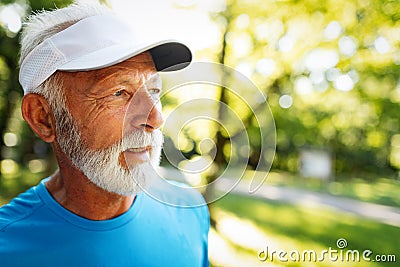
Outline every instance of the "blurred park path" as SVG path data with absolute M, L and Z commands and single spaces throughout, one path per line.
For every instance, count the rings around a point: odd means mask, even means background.
M 394 226 L 400 227 L 400 208 L 364 202 L 344 197 L 340 197 L 327 194 L 294 188 L 264 184 L 254 193 L 249 193 L 249 182 L 245 180 L 241 180 L 235 187 L 234 184 L 238 180 L 227 178 L 219 178 L 216 184 L 216 188 L 218 191 L 227 192 L 249 196 L 252 196 L 272 201 L 278 201 L 298 205 L 313 207 L 319 206 L 325 208 L 329 208 L 338 210 L 342 212 L 346 212 Z

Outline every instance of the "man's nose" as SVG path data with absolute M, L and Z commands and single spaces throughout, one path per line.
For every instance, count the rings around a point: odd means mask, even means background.
M 151 108 L 146 120 L 146 122 L 142 123 L 141 126 L 142 127 L 147 131 L 151 131 L 150 132 L 159 128 L 160 128 L 164 121 L 161 110 L 161 104 L 159 104 L 159 108 L 157 105 L 153 105 Z
M 150 95 L 146 92 L 137 92 L 131 101 L 127 116 L 130 117 L 131 125 L 136 128 L 140 128 L 146 131 L 150 132 L 160 128 L 164 121 L 162 114 L 161 108 L 161 104 L 158 99 L 155 99 Z

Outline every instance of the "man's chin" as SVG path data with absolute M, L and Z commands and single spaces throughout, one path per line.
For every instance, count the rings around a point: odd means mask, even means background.
M 157 157 L 139 164 L 130 164 L 129 169 L 118 164 L 104 164 L 95 168 L 85 168 L 81 169 L 90 182 L 91 182 L 98 187 L 110 193 L 125 196 L 130 196 L 135 195 L 153 184 L 155 180 L 158 180 L 158 176 L 156 168 L 159 164 L 159 157 Z
M 125 172 L 125 174 L 114 175 L 110 180 L 108 175 L 92 177 L 89 175 L 87 175 L 88 179 L 97 186 L 108 192 L 116 194 L 125 196 L 129 196 L 134 195 L 140 192 L 144 188 L 145 184 L 145 180 L 144 176 L 141 171 L 130 170 Z M 132 173 L 135 171 L 136 175 Z

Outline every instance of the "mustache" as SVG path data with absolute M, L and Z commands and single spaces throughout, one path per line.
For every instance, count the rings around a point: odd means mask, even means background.
M 122 152 L 130 148 L 150 147 L 162 147 L 164 142 L 164 138 L 162 132 L 159 130 L 155 130 L 151 132 L 141 131 L 143 130 L 138 130 L 132 132 L 128 134 L 124 134 L 122 138 L 118 143 L 117 145 L 121 148 Z

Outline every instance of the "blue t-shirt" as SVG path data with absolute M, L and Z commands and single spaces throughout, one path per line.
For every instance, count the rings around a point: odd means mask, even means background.
M 209 216 L 207 206 L 203 206 L 187 208 L 170 206 L 153 199 L 145 193 L 139 193 L 130 209 L 123 214 L 110 220 L 96 221 L 85 219 L 67 210 L 54 200 L 45 187 L 44 181 L 25 192 L 0 209 L 0 267 L 23 266 L 114 266 L 118 267 L 129 266 L 208 266 L 208 244 Z M 199 193 L 193 191 L 194 197 L 199 197 Z

